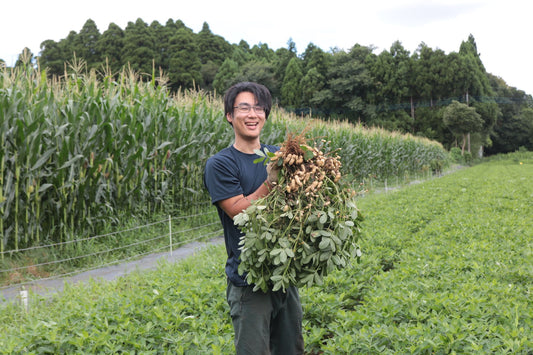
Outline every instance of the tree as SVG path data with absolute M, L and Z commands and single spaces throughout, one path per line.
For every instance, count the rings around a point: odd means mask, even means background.
M 467 141 L 467 134 L 479 132 L 483 126 L 483 121 L 480 114 L 476 112 L 475 108 L 466 105 L 455 100 L 453 100 L 451 104 L 445 108 L 443 115 L 444 123 L 456 137 L 462 136 L 462 154 L 464 154 L 465 148 Z M 468 152 L 471 153 L 470 146 L 468 146 Z
M 373 114 L 370 122 L 383 127 L 389 127 L 393 129 L 398 129 L 405 132 L 412 130 L 412 123 L 414 119 L 414 108 L 412 102 L 410 107 L 408 103 L 410 99 L 411 91 L 410 83 L 413 79 L 412 66 L 412 60 L 409 53 L 402 45 L 399 41 L 394 42 L 389 51 L 383 51 L 377 56 L 369 55 L 366 62 L 373 78 L 373 86 L 370 90 L 367 99 L 375 108 L 375 114 Z M 406 113 L 411 107 L 411 117 Z M 393 121 L 388 125 L 386 121 Z
M 250 52 L 251 56 L 251 60 L 259 61 L 263 61 L 267 63 L 271 63 L 275 61 L 275 56 L 276 56 L 274 51 L 268 47 L 268 44 L 264 43 L 260 43 L 258 45 L 254 45 L 251 49 Z
M 201 72 L 201 83 L 199 83 L 200 87 L 205 90 L 212 91 L 214 87 L 213 85 L 215 78 L 220 66 L 211 61 L 209 61 L 206 63 L 201 65 L 200 74 Z
M 500 112 L 491 132 L 490 137 L 492 144 L 487 150 L 488 154 L 506 153 L 515 151 L 522 147 L 533 150 L 533 109 L 529 107 L 533 102 L 531 95 L 526 95 L 524 91 L 508 86 L 503 79 L 490 74 L 489 77 L 492 89 L 498 99 L 498 107 Z
M 212 62 L 217 65 L 220 66 L 224 60 L 232 54 L 233 50 L 231 46 L 223 37 L 213 34 L 210 29 L 208 24 L 205 21 L 201 30 L 196 37 L 196 42 L 199 49 L 199 57 L 202 64 L 207 64 L 208 62 Z
M 124 32 L 124 47 L 123 58 L 124 64 L 129 63 L 134 70 L 141 73 L 151 75 L 153 70 L 153 65 L 155 60 L 158 56 L 155 47 L 155 38 L 152 32 L 148 26 L 140 17 L 135 23 L 129 22 Z
M 302 106 L 309 107 L 314 107 L 313 102 L 315 95 L 323 89 L 324 85 L 324 76 L 319 72 L 317 68 L 311 68 L 305 75 L 301 80 L 302 102 Z
M 170 18 L 165 25 L 161 25 L 158 21 L 154 21 L 149 25 L 149 30 L 152 34 L 154 38 L 154 62 L 156 69 L 160 69 L 163 73 L 167 74 L 169 70 L 169 45 L 170 39 L 177 30 L 177 27 Z
M 330 55 L 312 43 L 309 43 L 306 49 L 302 55 L 302 62 L 303 70 L 305 73 L 314 68 L 322 75 L 326 75 L 330 62 L 331 55 Z
M 415 85 L 418 89 L 418 93 L 421 100 L 428 102 L 430 107 L 435 106 L 436 100 L 447 96 L 445 86 L 443 82 L 444 73 L 447 67 L 446 54 L 441 49 L 434 50 L 428 47 L 425 43 L 421 43 L 417 50 L 418 53 L 416 62 L 414 66 L 416 73 Z
M 275 59 L 270 63 L 273 63 L 275 76 L 277 81 L 281 83 L 283 82 L 284 77 L 286 69 L 291 59 L 297 57 L 295 43 L 290 39 L 287 44 L 288 48 L 281 48 L 275 51 L 275 55 L 276 55 Z
M 250 61 L 252 61 L 252 56 L 249 51 L 243 49 L 243 46 L 235 46 L 233 49 L 232 56 L 231 54 L 231 59 L 240 66 L 241 66 Z
M 77 33 L 74 31 L 70 31 L 67 37 L 59 42 L 62 47 L 64 55 L 65 55 L 64 59 L 64 63 L 66 62 L 73 63 L 77 60 L 78 56 L 77 52 L 79 49 L 79 42 L 78 44 L 79 39 Z
M 234 82 L 234 78 L 236 77 L 239 70 L 239 65 L 233 60 L 228 58 L 223 62 L 214 78 L 213 83 L 213 87 L 216 92 L 221 94 L 225 92 Z
M 41 66 L 46 69 L 48 77 L 63 75 L 64 70 L 65 54 L 63 50 L 63 45 L 59 43 L 52 40 L 46 40 L 41 43 L 40 47 L 41 51 L 41 55 L 39 59 Z
M 100 37 L 96 45 L 96 47 L 101 56 L 104 65 L 110 69 L 113 74 L 117 72 L 123 67 L 122 55 L 124 44 L 124 31 L 117 25 L 113 23 L 110 23 L 107 30 Z
M 475 99 L 472 103 L 472 106 L 480 116 L 483 122 L 481 129 L 477 133 L 478 136 L 476 141 L 480 145 L 475 148 L 479 150 L 481 156 L 486 146 L 491 144 L 490 139 L 490 135 L 496 122 L 497 122 L 498 117 L 502 115 L 498 106 L 491 97 L 487 99 L 483 99 L 479 101 Z M 470 139 L 469 134 L 466 138 Z
M 477 46 L 474 38 L 470 33 L 468 40 L 461 43 L 459 53 L 462 60 L 462 67 L 460 72 L 463 76 L 463 81 L 459 81 L 463 83 L 462 88 L 466 103 L 469 104 L 470 97 L 471 95 L 478 96 L 490 96 L 491 92 L 490 84 L 484 67 L 477 51 Z
M 395 99 L 397 103 L 402 103 L 408 98 L 408 84 L 410 65 L 409 67 L 410 57 L 409 51 L 404 48 L 400 41 L 395 41 L 390 48 L 392 71 L 389 76 L 389 79 L 387 83 L 386 90 L 390 93 L 390 97 Z
M 233 50 L 230 44 L 224 40 L 221 36 L 214 35 L 210 30 L 208 24 L 204 22 L 202 29 L 195 38 L 197 46 L 199 50 L 198 53 L 201 64 L 202 87 L 209 90 L 213 88 L 213 82 L 218 69 L 222 64 L 226 58 L 232 54 Z
M 302 94 L 301 83 L 303 76 L 299 60 L 295 56 L 288 63 L 284 77 L 283 83 L 281 87 L 281 105 L 292 108 L 299 108 L 301 104 L 302 98 Z
M 242 66 L 237 74 L 234 79 L 234 82 L 248 81 L 257 82 L 262 84 L 266 86 L 271 92 L 274 99 L 279 98 L 279 84 L 274 74 L 274 69 L 272 64 L 259 61 L 251 61 Z
M 86 62 L 88 68 L 96 68 L 101 65 L 101 61 L 102 59 L 98 50 L 97 45 L 99 39 L 101 35 L 94 21 L 90 19 L 88 19 L 83 26 L 79 33 L 76 37 L 74 50 L 77 58 L 83 58 Z
M 464 68 L 463 59 L 459 53 L 455 52 L 450 52 L 447 57 L 446 76 L 447 80 L 447 97 L 453 97 L 459 100 L 462 96 L 464 97 L 464 82 L 463 72 Z
M 527 108 L 522 110 L 519 115 L 507 117 L 503 119 L 494 127 L 494 131 L 491 137 L 493 144 L 491 153 L 506 153 L 516 151 L 521 147 L 524 147 L 530 150 L 533 150 L 533 109 Z
M 193 32 L 189 29 L 185 28 L 180 28 L 170 40 L 169 50 L 170 54 L 170 58 L 169 62 L 170 66 L 169 73 L 169 78 L 173 89 L 175 90 L 180 87 L 187 88 L 192 88 L 202 80 L 201 73 L 201 64 L 196 45 Z
M 301 81 L 302 99 L 302 106 L 313 107 L 312 101 L 315 94 L 324 88 L 325 82 L 331 56 L 313 44 L 310 43 L 302 55 L 302 69 L 304 76 Z
M 494 96 L 490 84 L 488 76 L 477 51 L 477 46 L 474 37 L 470 34 L 468 40 L 461 43 L 459 53 L 463 66 L 460 71 L 463 77 L 462 83 L 462 87 L 466 103 L 468 106 L 472 101 L 472 105 L 476 107 L 476 111 L 480 114 L 484 122 L 482 128 L 479 132 L 481 135 L 481 141 L 486 143 L 499 114 L 499 110 L 492 97 Z M 470 140 L 469 134 L 467 139 Z
M 361 120 L 365 121 L 368 117 L 367 104 L 365 100 L 368 91 L 372 84 L 372 79 L 370 73 L 365 64 L 366 58 L 371 52 L 370 47 L 364 47 L 356 44 L 349 52 L 339 51 L 333 54 L 331 65 L 328 72 L 327 86 L 313 97 L 313 102 L 335 114 L 341 114 L 343 117 L 355 122 Z

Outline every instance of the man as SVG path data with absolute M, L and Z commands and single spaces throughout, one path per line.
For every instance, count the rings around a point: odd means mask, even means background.
M 253 286 L 247 283 L 244 275 L 239 275 L 238 270 L 240 252 L 238 243 L 242 234 L 233 222 L 233 217 L 250 206 L 251 202 L 267 195 L 272 186 L 272 182 L 277 181 L 277 171 L 273 171 L 269 174 L 263 163 L 257 164 L 253 161 L 259 157 L 253 151 L 267 147 L 270 152 L 280 149 L 276 146 L 261 144 L 260 133 L 269 115 L 272 105 L 271 94 L 265 86 L 256 83 L 242 82 L 231 87 L 226 93 L 224 100 L 225 118 L 233 127 L 235 139 L 233 144 L 208 159 L 204 174 L 204 183 L 218 212 L 224 231 L 225 244 L 228 256 L 225 269 L 228 280 L 226 294 L 235 333 L 235 347 L 238 354 L 302 354 L 304 346 L 302 332 L 302 311 L 297 287 L 291 287 L 285 291 L 253 292 Z

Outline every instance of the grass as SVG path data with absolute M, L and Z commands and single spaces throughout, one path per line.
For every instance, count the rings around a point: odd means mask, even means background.
M 365 214 L 362 262 L 328 276 L 323 286 L 301 289 L 304 312 L 304 330 L 307 354 L 532 354 L 533 312 L 531 293 L 533 282 L 532 242 L 533 238 L 533 187 L 530 180 L 533 175 L 533 154 L 518 157 L 512 155 L 387 193 L 371 194 L 359 199 L 359 208 Z M 124 353 L 224 354 L 233 353 L 233 335 L 225 298 L 224 246 L 213 247 L 177 264 L 162 263 L 156 271 L 136 273 L 109 283 L 92 282 L 86 285 L 68 286 L 63 293 L 46 298 L 31 294 L 27 313 L 18 304 L 4 304 L 0 313 L 0 353 Z

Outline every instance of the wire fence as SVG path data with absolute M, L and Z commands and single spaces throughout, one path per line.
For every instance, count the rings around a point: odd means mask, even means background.
M 0 252 L 0 256 L 4 262 L 0 265 L 4 267 L 0 271 L 0 280 L 4 280 L 0 290 L 15 287 L 29 285 L 41 281 L 63 278 L 72 275 L 134 260 L 149 255 L 168 251 L 172 255 L 173 250 L 189 243 L 213 238 L 222 234 L 216 211 L 212 209 L 211 211 L 181 216 L 170 217 L 157 221 L 94 236 L 50 244 L 35 246 L 23 249 Z M 50 260 L 20 266 L 6 267 L 5 258 L 10 260 L 32 258 L 37 254 L 54 255 L 66 254 L 68 256 L 54 258 Z M 55 267 L 53 275 L 35 277 L 31 272 L 40 269 Z M 14 282 L 9 278 L 15 274 L 19 279 Z M 86 266 L 73 266 L 74 263 L 84 263 Z M 71 247 L 68 253 L 61 252 L 67 247 Z M 27 277 L 21 277 L 23 273 Z

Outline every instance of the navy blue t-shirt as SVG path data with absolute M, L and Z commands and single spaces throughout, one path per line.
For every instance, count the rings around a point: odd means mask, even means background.
M 257 190 L 265 181 L 267 177 L 266 166 L 262 163 L 253 163 L 259 156 L 255 154 L 249 154 L 243 153 L 234 148 L 233 145 L 222 150 L 207 160 L 204 173 L 204 183 L 210 195 L 212 203 L 217 207 L 219 217 L 223 226 L 226 249 L 228 257 L 225 268 L 226 274 L 231 282 L 236 286 L 246 286 L 245 275 L 238 275 L 238 269 L 240 252 L 238 244 L 242 233 L 235 225 L 232 219 L 218 206 L 218 202 L 242 194 L 246 196 Z M 279 147 L 261 144 L 261 151 L 266 147 L 271 152 L 279 150 Z

